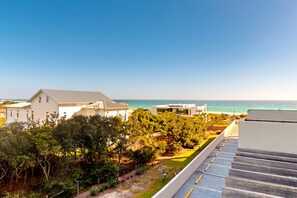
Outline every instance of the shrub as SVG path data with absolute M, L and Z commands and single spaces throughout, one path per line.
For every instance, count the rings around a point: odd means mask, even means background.
M 98 183 L 98 178 L 100 178 L 100 182 L 106 182 L 110 179 L 108 178 L 114 178 L 118 177 L 118 168 L 117 164 L 111 161 L 103 161 L 105 162 L 88 164 L 84 171 L 80 177 L 82 182 L 82 186 L 88 186 L 93 185 Z
M 191 142 L 195 143 L 194 144 L 194 145 L 198 145 L 200 143 L 201 137 L 198 135 L 197 134 L 193 135 L 193 137 L 191 138 Z
M 136 165 L 135 172 L 136 170 L 136 175 L 139 175 L 143 173 L 147 168 L 145 165 L 139 164 L 140 165 Z
M 98 192 L 101 192 L 109 188 L 109 185 L 108 184 L 104 184 L 99 187 L 98 188 Z
M 119 185 L 119 182 L 117 178 L 111 178 L 110 181 L 109 179 L 107 183 L 110 188 L 112 188 L 116 186 L 118 183 Z
M 193 149 L 195 145 L 192 141 L 188 141 L 183 144 L 183 148 L 186 148 Z
M 183 149 L 183 148 L 179 143 L 175 143 L 173 142 L 167 146 L 166 151 L 167 154 L 173 155 L 177 153 Z
M 34 193 L 30 193 L 28 196 L 28 198 L 43 198 L 44 196 L 42 194 L 33 192 Z
M 166 141 L 160 141 L 157 143 L 156 150 L 156 155 L 159 156 L 163 155 L 166 151 L 167 144 Z
M 156 152 L 155 151 L 152 147 L 146 146 L 142 148 L 135 151 L 132 151 L 132 157 L 134 160 L 136 165 L 137 164 L 145 164 L 149 162 L 154 159 L 155 159 L 156 156 L 155 155 Z
M 64 198 L 70 197 L 75 194 L 76 190 L 76 186 L 75 185 L 72 181 L 68 180 L 69 181 L 53 181 L 47 182 L 43 190 L 50 193 L 49 194 L 49 195 L 55 197 L 57 196 L 62 198 L 66 197 Z
M 93 187 L 90 192 L 91 197 L 92 196 L 96 196 L 99 191 L 96 187 Z

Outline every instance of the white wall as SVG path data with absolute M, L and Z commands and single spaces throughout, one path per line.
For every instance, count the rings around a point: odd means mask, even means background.
M 197 114 L 197 107 L 193 107 L 189 109 L 191 117 L 192 116 L 194 115 Z
M 66 119 L 68 119 L 72 117 L 75 113 L 81 110 L 83 106 L 59 106 L 59 116 L 62 117 L 66 116 Z
M 30 109 L 18 108 L 6 108 L 6 124 L 8 124 L 14 122 L 26 122 L 27 120 L 27 111 L 29 112 L 29 116 L 31 115 L 31 111 Z M 19 117 L 17 117 L 17 112 L 19 112 Z M 11 115 L 12 112 L 12 117 Z
M 151 108 L 151 112 L 154 114 L 155 114 L 159 113 L 157 112 L 157 108 L 158 107 L 154 106 Z
M 245 121 L 243 120 L 239 122 L 239 142 L 238 147 L 241 148 L 262 150 L 267 151 L 288 153 L 292 153 L 297 154 L 297 142 L 296 144 L 297 136 L 297 123 L 290 123 L 272 122 L 250 121 Z
M 58 104 L 53 100 L 49 97 L 49 101 L 47 104 L 46 100 L 46 96 L 48 96 L 43 92 L 42 92 L 34 98 L 31 102 L 31 111 L 34 111 L 34 120 L 37 121 L 37 120 L 42 121 L 46 119 L 46 112 L 50 113 L 48 114 L 55 113 L 53 112 L 59 113 L 59 111 Z M 41 103 L 39 103 L 39 97 L 41 97 Z M 33 112 L 30 112 L 30 116 L 31 114 Z
M 105 116 L 108 117 L 122 116 L 124 119 L 125 120 L 126 120 L 128 119 L 128 115 L 127 110 L 105 110 Z
M 297 111 L 295 110 L 249 110 L 248 112 L 247 119 L 249 120 L 253 120 L 270 121 L 280 121 L 293 122 L 297 122 Z
M 70 118 L 73 114 L 78 115 L 90 116 L 97 115 L 104 116 L 108 117 L 121 116 L 123 117 L 125 121 L 128 120 L 128 110 L 108 110 L 84 108 L 71 107 L 69 110 L 69 115 L 70 117 L 67 116 L 66 118 Z M 64 113 L 62 110 L 67 110 L 69 109 L 64 108 L 62 109 L 61 110 L 61 117 Z

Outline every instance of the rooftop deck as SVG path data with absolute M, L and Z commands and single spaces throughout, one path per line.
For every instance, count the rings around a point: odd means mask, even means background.
M 222 197 L 222 190 L 225 185 L 225 177 L 229 176 L 229 171 L 237 149 L 238 143 L 238 129 L 236 126 L 231 133 L 230 137 L 220 142 L 219 144 L 191 176 L 185 183 L 177 192 L 174 196 L 176 198 L 185 197 L 189 193 L 191 198 L 198 197 L 209 197 L 218 198 Z

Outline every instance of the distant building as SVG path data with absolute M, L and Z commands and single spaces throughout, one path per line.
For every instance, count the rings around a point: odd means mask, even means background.
M 115 102 L 100 92 L 78 91 L 56 90 L 45 89 L 41 89 L 36 93 L 26 102 L 8 105 L 5 106 L 6 110 L 6 124 L 16 121 L 23 122 L 30 120 L 39 121 L 43 121 L 47 119 L 51 114 L 57 114 L 61 117 L 65 117 L 67 119 L 75 115 L 84 115 L 88 116 L 95 115 L 108 116 L 106 117 L 115 116 L 122 116 L 124 120 L 128 120 L 128 111 L 129 107 L 125 105 Z
M 159 112 L 174 112 L 179 115 L 185 115 L 192 116 L 197 114 L 206 113 L 207 113 L 207 106 L 206 104 L 198 106 L 195 104 L 169 104 L 165 105 L 161 105 L 153 106 L 151 110 L 153 114 L 157 114 Z

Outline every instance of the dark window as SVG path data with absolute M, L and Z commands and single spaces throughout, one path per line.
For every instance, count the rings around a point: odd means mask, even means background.
M 41 103 L 41 97 L 39 97 L 39 103 Z
M 50 102 L 49 101 L 49 96 L 46 96 L 46 103 Z
M 19 110 L 17 110 L 17 118 L 19 118 Z

